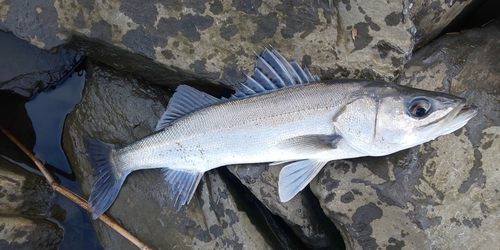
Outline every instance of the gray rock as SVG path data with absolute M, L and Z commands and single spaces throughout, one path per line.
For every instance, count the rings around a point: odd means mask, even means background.
M 131 174 L 126 180 L 117 198 L 107 213 L 153 249 L 217 249 L 221 248 L 238 249 L 267 249 L 271 247 L 266 240 L 267 236 L 258 231 L 246 214 L 238 209 L 233 196 L 229 194 L 228 188 L 215 171 L 211 171 L 205 174 L 191 203 L 178 211 L 174 205 L 169 194 L 169 187 L 161 177 L 159 170 L 142 170 Z M 64 149 L 80 183 L 83 194 L 88 196 L 93 183 L 92 168 L 86 158 L 82 136 L 93 136 L 109 143 L 123 144 L 137 139 L 150 133 L 154 128 L 166 105 L 163 91 L 129 75 L 117 75 L 110 67 L 90 65 L 87 72 L 88 78 L 83 94 L 82 100 L 66 120 L 63 138 Z M 123 249 L 136 249 L 129 242 L 99 221 L 94 221 L 94 226 L 104 248 Z
M 43 177 L 27 171 L 18 166 L 16 166 L 0 156 L 0 214 L 9 215 L 19 215 L 43 217 L 47 217 L 49 214 L 50 203 L 54 197 L 54 191 Z
M 64 231 L 55 223 L 48 220 L 42 219 L 20 217 L 14 216 L 4 216 L 0 215 L 0 249 L 8 249 L 27 250 L 31 249 L 50 250 L 57 250 L 61 242 Z
M 411 1 L 406 1 L 408 7 L 406 8 L 415 26 L 415 47 L 418 48 L 427 43 L 439 35 L 442 30 L 451 22 L 469 5 L 474 2 L 481 2 L 479 1 L 468 0 L 462 1 L 456 1 L 452 0 L 440 1 L 413 0 Z M 412 8 L 408 8 L 411 4 Z
M 294 232 L 306 245 L 312 249 L 329 248 L 342 245 L 338 238 L 335 238 L 335 233 L 339 234 L 334 225 L 328 222 L 328 218 L 324 215 L 319 207 L 316 207 L 313 199 L 317 199 L 309 192 L 303 191 L 298 194 L 291 200 L 285 203 L 280 202 L 278 195 L 278 179 L 280 170 L 284 166 L 269 166 L 269 164 L 248 164 L 244 165 L 238 165 L 228 166 L 229 171 L 235 175 L 265 206 L 271 213 L 281 216 Z
M 2 157 L 0 157 L 0 249 L 58 249 L 63 237 L 64 230 L 56 223 L 46 219 L 49 215 L 49 209 L 54 197 L 54 191 L 43 177 L 27 171 L 15 165 Z
M 357 77 L 391 79 L 398 75 L 412 52 L 413 47 L 412 20 L 407 12 L 409 1 L 372 2 L 368 1 L 309 1 L 305 2 L 215 1 L 202 4 L 189 1 L 174 2 L 138 1 L 129 0 L 96 4 L 92 1 L 65 2 L 61 1 L 41 3 L 34 5 L 26 1 L 0 2 L 0 30 L 8 31 L 41 48 L 50 49 L 72 41 L 73 47 L 96 59 L 119 69 L 134 73 L 154 83 L 171 85 L 175 82 L 197 81 L 202 78 L 215 82 L 234 83 L 244 79 L 243 71 L 249 73 L 254 61 L 252 51 L 259 51 L 270 44 L 294 57 L 302 64 L 310 67 L 312 71 L 326 77 Z M 433 16 L 442 9 L 425 9 L 426 16 Z
M 8 90 L 25 97 L 31 97 L 33 91 L 46 89 L 49 85 L 59 81 L 75 66 L 82 56 L 71 50 L 65 49 L 61 49 L 55 54 L 44 51 L 10 34 L 0 32 L 0 59 L 0 86 L 0 90 Z
M 417 52 L 410 61 L 403 77 L 399 79 L 401 84 L 427 89 L 447 92 L 467 98 L 469 102 L 479 106 L 479 114 L 463 128 L 451 134 L 439 137 L 431 142 L 386 157 L 357 159 L 331 162 L 320 173 L 310 186 L 314 194 L 318 197 L 325 212 L 341 231 L 349 249 L 405 248 L 412 249 L 494 249 L 500 247 L 497 233 L 500 215 L 500 203 L 497 197 L 500 175 L 498 167 L 500 144 L 500 115 L 497 107 L 500 99 L 497 89 L 500 85 L 500 39 L 500 24 L 496 22 L 486 27 L 444 36 Z

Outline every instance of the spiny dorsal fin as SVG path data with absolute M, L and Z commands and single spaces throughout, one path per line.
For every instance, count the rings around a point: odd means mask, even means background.
M 257 61 L 254 67 L 261 69 L 268 65 L 272 68 L 285 84 L 287 86 L 295 85 L 296 81 L 294 76 L 296 72 L 292 69 L 287 61 L 282 57 L 283 61 L 271 52 L 266 48 L 265 48 L 263 52 L 257 56 Z M 267 73 L 266 76 L 271 77 Z M 266 71 L 260 70 L 264 73 Z M 281 55 L 278 53 L 280 57 Z
M 290 72 L 291 76 L 293 72 L 297 73 L 296 77 L 297 76 L 300 75 L 304 75 L 308 76 L 306 78 L 302 78 L 303 83 L 308 83 L 315 82 L 320 80 L 318 76 L 316 75 L 312 76 L 310 72 L 307 68 L 308 67 L 304 67 L 302 70 L 294 58 L 291 63 L 288 63 L 284 57 L 273 47 L 271 47 L 271 52 L 281 61 L 283 65 L 286 65 L 286 69 Z M 308 74 L 304 72 L 309 72 L 309 74 Z M 296 84 L 298 84 L 297 81 Z
M 247 81 L 240 83 L 236 86 L 236 93 L 229 99 L 234 99 L 244 97 L 275 90 L 297 85 L 320 81 L 317 75 L 313 76 L 307 68 L 302 69 L 294 58 L 290 63 L 275 49 L 272 46 L 270 51 L 266 47 L 263 52 L 256 55 L 256 62 L 254 68 L 254 72 L 252 76 L 247 76 Z
M 288 82 L 289 82 L 288 86 L 296 84 L 301 84 L 301 81 L 297 74 L 296 70 L 292 67 L 288 61 L 275 49 L 271 47 L 271 51 L 270 53 L 267 49 L 262 52 L 262 55 L 268 57 L 274 56 L 280 63 L 283 66 L 283 70 L 288 74 L 290 78 Z
M 214 104 L 222 101 L 210 95 L 195 89 L 189 86 L 185 85 L 180 85 L 176 90 L 169 103 L 166 110 L 163 114 L 156 127 L 156 131 L 163 129 L 168 126 L 177 119 L 202 107 Z

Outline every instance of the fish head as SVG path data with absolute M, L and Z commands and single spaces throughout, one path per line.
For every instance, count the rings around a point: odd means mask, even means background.
M 353 148 L 367 155 L 374 156 L 386 155 L 430 141 L 439 136 L 450 133 L 462 127 L 473 117 L 477 114 L 477 107 L 473 105 L 466 105 L 466 99 L 444 93 L 423 90 L 387 83 L 378 84 L 368 84 L 355 94 L 334 119 L 335 130 Z

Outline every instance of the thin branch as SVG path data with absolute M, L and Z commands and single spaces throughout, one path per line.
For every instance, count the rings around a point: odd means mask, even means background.
M 25 147 L 9 132 L 0 126 L 0 130 L 22 150 L 36 165 L 45 177 L 54 190 L 60 193 L 87 211 L 90 212 L 87 201 L 81 197 L 69 190 L 58 184 L 50 174 L 45 167 L 42 162 L 35 157 L 34 154 Z M 151 249 L 142 242 L 137 238 L 118 224 L 110 217 L 103 214 L 98 218 L 102 221 L 134 244 L 140 249 L 145 250 L 149 250 Z

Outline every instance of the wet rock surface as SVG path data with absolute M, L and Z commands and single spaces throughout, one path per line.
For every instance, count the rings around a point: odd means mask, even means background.
M 54 250 L 58 248 L 63 236 L 63 229 L 59 228 L 58 225 L 50 221 L 43 219 L 29 218 L 14 216 L 0 216 L 0 249 L 33 249 Z
M 499 67 L 500 63 L 500 24 L 496 22 L 486 27 L 464 31 L 459 34 L 443 36 L 416 53 L 409 63 L 404 75 L 398 80 L 402 84 L 430 90 L 447 92 L 467 98 L 468 102 L 480 107 L 479 114 L 463 128 L 451 134 L 439 137 L 431 142 L 385 157 L 356 159 L 330 162 L 310 185 L 312 191 L 318 197 L 325 212 L 341 231 L 349 249 L 405 248 L 440 249 L 457 249 L 466 248 L 475 249 L 498 248 L 498 232 L 500 204 L 497 194 L 500 183 L 498 161 L 500 116 L 498 112 L 500 75 Z
M 54 192 L 50 186 L 44 178 L 38 175 L 29 172 L 9 162 L 5 158 L 0 158 L 0 214 L 9 215 L 21 215 L 43 217 L 47 217 L 49 212 L 50 204 L 54 196 Z
M 126 228 L 152 248 L 157 249 L 217 249 L 221 248 L 238 249 L 244 248 L 253 249 L 265 249 L 272 248 L 265 235 L 258 231 L 246 214 L 237 207 L 234 196 L 229 193 L 228 188 L 215 170 L 205 174 L 191 203 L 177 211 L 169 194 L 169 187 L 161 177 L 159 170 L 143 170 L 131 174 L 126 180 L 116 200 L 107 213 L 116 219 Z M 135 140 L 152 132 L 166 105 L 165 92 L 155 87 L 150 86 L 136 77 L 116 72 L 112 69 L 102 65 L 90 64 L 87 69 L 88 77 L 81 102 L 69 116 L 66 121 L 63 138 L 63 145 L 69 160 L 76 166 L 75 173 L 80 180 L 81 191 L 88 197 L 93 181 L 93 170 L 86 158 L 82 136 L 93 136 L 109 143 L 124 144 Z M 93 221 L 104 249 L 136 249 L 133 245 L 100 221 Z
M 77 63 L 83 57 L 74 51 L 66 49 L 61 49 L 54 54 L 41 50 L 25 41 L 23 41 L 11 34 L 0 32 L 0 59 L 0 86 L 0 90 L 8 90 L 20 95 L 28 98 L 32 96 L 33 91 L 46 89 L 49 85 L 60 81 Z
M 0 156 L 0 249 L 57 249 L 62 240 L 64 231 L 55 223 L 46 219 L 49 215 L 49 211 L 51 203 L 54 197 L 54 192 L 44 178 L 35 174 L 22 169 Z

